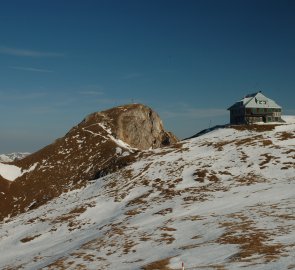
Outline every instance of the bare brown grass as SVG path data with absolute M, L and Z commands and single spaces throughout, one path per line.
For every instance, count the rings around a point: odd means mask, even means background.
M 153 214 L 156 215 L 166 215 L 170 213 L 172 213 L 173 209 L 171 208 L 167 208 L 163 209 Z
M 39 235 L 29 236 L 24 238 L 20 240 L 22 243 L 30 242 L 31 241 L 40 236 L 41 236 L 41 234 L 37 234 Z
M 274 161 L 278 159 L 278 158 L 271 155 L 267 153 L 265 154 L 263 154 L 260 156 L 265 158 L 265 160 L 260 163 L 259 164 L 261 169 L 265 167 L 266 163 L 267 165 L 271 160 L 275 160 Z
M 253 222 L 246 217 L 240 214 L 234 214 L 230 217 L 235 219 L 235 221 L 223 222 L 219 225 L 227 230 L 217 241 L 218 243 L 225 244 L 232 244 L 239 245 L 240 251 L 231 257 L 231 261 L 248 261 L 249 258 L 254 255 L 261 255 L 265 262 L 275 261 L 279 258 L 282 253 L 284 249 L 283 245 L 279 243 L 270 243 L 271 238 L 265 230 L 259 229 L 254 226 Z
M 294 139 L 295 137 L 295 132 L 288 132 L 284 131 L 284 132 L 277 133 L 277 137 L 278 139 L 283 141 L 285 140 Z
M 208 172 L 208 170 L 206 169 L 202 169 L 204 170 L 199 170 L 193 173 L 194 179 L 195 181 L 200 182 L 204 182 L 206 176 Z
M 255 135 L 257 136 L 250 137 L 243 139 L 242 139 L 235 141 L 235 143 L 237 147 L 244 145 L 252 145 L 252 146 L 256 144 L 259 140 L 263 139 L 262 135 Z
M 230 125 L 229 127 L 239 131 L 249 130 L 250 131 L 261 132 L 270 131 L 274 130 L 274 129 L 276 125 Z
M 251 185 L 259 183 L 265 183 L 267 180 L 264 178 L 258 175 L 251 173 L 247 174 L 249 175 L 240 176 L 235 178 L 235 181 L 239 183 L 241 185 Z
M 170 258 L 164 258 L 166 259 L 159 260 L 148 264 L 142 267 L 143 270 L 171 270 L 171 268 L 169 268 L 169 264 Z

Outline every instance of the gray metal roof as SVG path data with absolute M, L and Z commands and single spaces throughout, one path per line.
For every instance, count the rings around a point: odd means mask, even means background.
M 281 109 L 281 105 L 280 107 L 276 102 L 271 99 L 268 98 L 260 92 L 256 92 L 258 93 L 249 94 L 247 95 L 242 99 L 234 104 L 230 107 L 227 109 L 229 110 L 236 107 L 255 108 L 270 108 Z

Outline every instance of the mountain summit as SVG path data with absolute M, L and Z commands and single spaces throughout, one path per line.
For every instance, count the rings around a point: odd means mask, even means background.
M 6 164 L 0 164 L 0 187 L 3 191 L 0 195 L 0 219 L 8 215 L 14 215 L 37 207 L 67 191 L 82 186 L 89 180 L 95 179 L 115 171 L 131 163 L 138 154 L 143 150 L 169 145 L 177 142 L 177 138 L 171 133 L 164 130 L 162 122 L 157 113 L 147 106 L 140 104 L 130 104 L 91 114 L 84 119 L 81 123 L 74 127 L 63 137 L 42 149 L 20 160 Z

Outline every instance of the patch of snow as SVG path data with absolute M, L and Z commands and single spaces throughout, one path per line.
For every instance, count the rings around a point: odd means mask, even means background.
M 293 115 L 283 115 L 281 118 L 288 124 L 295 124 L 295 116 Z
M 21 168 L 18 167 L 13 165 L 5 164 L 0 163 L 0 175 L 4 178 L 10 181 L 14 181 L 14 180 L 22 175 L 22 173 Z
M 132 148 L 133 149 L 135 149 L 130 146 L 130 145 L 119 139 L 114 138 L 112 135 L 109 135 L 109 138 L 114 141 L 117 145 L 125 149 L 127 149 L 131 152 L 133 152 Z
M 111 129 L 106 127 L 103 123 L 98 123 L 98 125 L 102 128 L 109 134 L 113 133 L 112 132 Z
M 122 154 L 123 157 L 130 155 L 131 154 L 127 151 L 124 151 Z
M 116 147 L 116 153 L 117 155 L 121 155 L 122 153 L 122 149 L 120 147 Z
M 22 171 L 22 174 L 34 171 L 38 164 L 38 162 L 34 163 L 33 165 L 31 165 L 29 169 L 25 170 Z

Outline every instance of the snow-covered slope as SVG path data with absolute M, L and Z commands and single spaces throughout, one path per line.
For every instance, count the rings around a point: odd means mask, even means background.
M 295 117 L 292 115 L 286 115 L 282 116 L 282 118 L 286 123 L 287 124 L 295 124 Z
M 39 208 L 6 220 L 0 226 L 0 268 L 7 269 L 84 269 L 146 269 L 180 269 L 183 261 L 186 269 L 295 269 L 295 124 L 290 123 L 261 131 L 226 128 L 215 130 L 202 136 L 182 142 L 166 148 L 143 152 L 136 162 L 114 173 L 90 182 L 82 188 L 65 193 Z

